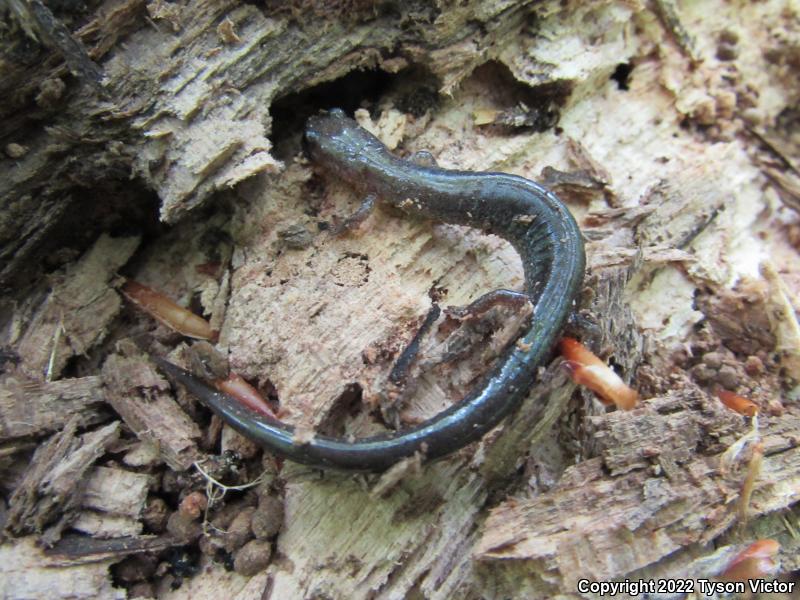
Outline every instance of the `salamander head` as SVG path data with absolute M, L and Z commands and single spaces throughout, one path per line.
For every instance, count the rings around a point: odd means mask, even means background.
M 314 161 L 328 168 L 333 168 L 347 179 L 363 174 L 365 163 L 379 154 L 384 154 L 386 150 L 379 140 L 360 126 L 340 109 L 333 109 L 328 112 L 311 117 L 307 123 L 303 141 L 306 151 Z

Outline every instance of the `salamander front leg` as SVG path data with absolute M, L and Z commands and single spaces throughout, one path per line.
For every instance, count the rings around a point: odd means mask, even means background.
M 437 161 L 431 152 L 427 150 L 419 150 L 414 153 L 410 158 L 411 162 L 419 166 L 426 167 L 437 167 L 438 165 Z
M 370 215 L 374 207 L 377 200 L 375 195 L 369 194 L 364 199 L 358 209 L 339 224 L 331 230 L 332 235 L 337 236 L 350 232 L 358 228 Z

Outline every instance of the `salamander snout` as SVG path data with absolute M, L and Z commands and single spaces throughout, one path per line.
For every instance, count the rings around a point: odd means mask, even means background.
M 334 161 L 341 167 L 352 169 L 356 167 L 357 157 L 364 154 L 365 150 L 374 146 L 378 151 L 383 150 L 382 144 L 370 134 L 362 128 L 341 109 L 333 109 L 328 112 L 316 115 L 308 119 L 303 141 L 306 152 L 312 159 L 323 163 Z
M 313 116 L 308 119 L 306 127 L 306 137 L 312 137 L 325 136 L 329 137 L 339 135 L 356 124 L 339 108 Z
M 348 132 L 353 126 L 358 126 L 339 108 L 313 116 L 308 119 L 303 138 L 303 146 L 305 153 L 314 158 L 320 154 L 331 156 L 342 151 L 347 144 Z

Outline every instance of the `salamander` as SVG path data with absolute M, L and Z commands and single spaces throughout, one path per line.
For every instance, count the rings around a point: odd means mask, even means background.
M 585 268 L 585 256 L 581 232 L 569 210 L 551 191 L 528 179 L 503 173 L 458 171 L 422 165 L 396 157 L 378 140 L 338 108 L 309 118 L 303 142 L 312 160 L 334 176 L 342 177 L 365 195 L 404 211 L 433 220 L 473 227 L 506 238 L 520 255 L 525 277 L 525 293 L 534 306 L 530 327 L 505 351 L 496 364 L 462 400 L 415 427 L 371 437 L 349 440 L 317 435 L 309 442 L 294 442 L 293 427 L 253 411 L 184 370 L 164 360 L 156 359 L 160 367 L 240 432 L 271 451 L 294 461 L 322 467 L 379 472 L 418 452 L 428 460 L 442 457 L 484 436 L 520 403 L 535 380 L 537 368 L 550 354 L 581 287 Z

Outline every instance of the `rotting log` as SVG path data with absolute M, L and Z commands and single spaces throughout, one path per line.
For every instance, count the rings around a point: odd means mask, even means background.
M 164 561 L 160 576 L 130 583 L 165 597 L 205 594 L 228 597 L 577 597 L 576 578 L 709 576 L 712 545 L 736 548 L 758 537 L 779 539 L 784 573 L 797 569 L 797 481 L 798 247 L 796 69 L 800 35 L 797 11 L 788 2 L 483 2 L 398 5 L 387 3 L 276 3 L 99 1 L 84 12 L 53 11 L 82 46 L 60 44 L 35 2 L 5 2 L 17 10 L 2 38 L 0 133 L 7 158 L 0 162 L 0 278 L 4 285 L 3 376 L 40 381 L 62 374 L 104 378 L 106 399 L 130 428 L 125 443 L 140 435 L 152 449 L 144 469 L 161 476 L 141 518 L 155 533 L 189 532 L 208 517 L 199 547 L 207 568 L 171 591 L 181 576 Z M 359 435 L 421 420 L 461 397 L 495 354 L 503 313 L 487 318 L 485 331 L 463 336 L 473 347 L 456 365 L 445 360 L 446 334 L 431 337 L 400 407 L 384 392 L 393 360 L 413 336 L 433 301 L 462 306 L 491 288 L 521 286 L 519 260 L 506 242 L 462 228 L 405 220 L 380 209 L 349 236 L 327 234 L 361 200 L 342 184 L 317 177 L 299 155 L 302 121 L 311 111 L 337 105 L 347 108 L 402 156 L 427 148 L 443 167 L 511 172 L 548 182 L 570 205 L 585 232 L 590 267 L 579 307 L 586 327 L 577 333 L 641 392 L 644 405 L 630 413 L 606 412 L 587 391 L 577 392 L 555 361 L 517 414 L 481 441 L 445 460 L 374 478 L 282 465 L 224 437 L 249 457 L 212 459 L 220 426 L 180 392 L 175 403 L 142 355 L 133 357 L 129 338 L 148 351 L 166 354 L 180 337 L 115 301 L 94 306 L 105 336 L 86 336 L 83 316 L 55 340 L 56 312 L 36 328 L 50 301 L 115 295 L 117 269 L 222 324 L 218 348 L 238 372 L 279 403 L 281 417 L 303 428 Z M 725 452 L 754 430 L 713 397 L 714 386 L 732 387 L 757 402 L 764 460 L 749 504 L 740 505 L 753 444 L 732 462 Z M 250 579 L 214 563 L 266 539 L 275 551 Z M 171 546 L 173 538 L 140 538 L 132 528 L 119 528 L 133 539 L 99 544 L 98 561 Z M 71 287 L 59 284 L 91 262 L 92 249 L 119 244 L 94 281 Z M 10 430 L 8 460 L 25 461 L 23 441 L 52 431 L 52 423 L 39 417 L 26 429 Z M 63 577 L 83 577 L 101 593 L 112 593 L 101 569 L 72 569 Z M 21 539 L 6 545 L 36 567 L 42 559 Z M 256 479 L 249 491 L 208 486 L 197 468 L 233 487 Z M 216 501 L 206 512 L 192 494 L 207 491 Z M 84 216 L 78 238 L 69 236 L 77 209 Z M 154 225 L 154 196 L 169 227 Z M 170 419 L 159 421 L 152 408 L 168 404 Z M 181 424 L 179 436 L 165 431 L 168 421 Z M 90 61 L 105 77 L 94 83 Z M 46 369 L 56 346 L 57 369 Z

